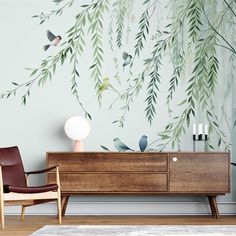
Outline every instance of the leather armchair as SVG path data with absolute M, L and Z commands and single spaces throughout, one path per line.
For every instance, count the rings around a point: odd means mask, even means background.
M 37 171 L 25 172 L 24 169 L 19 150 L 17 146 L 10 147 L 0 148 L 0 202 L 1 222 L 3 230 L 4 228 L 4 205 L 22 205 L 21 219 L 24 220 L 24 215 L 25 207 L 43 203 L 55 200 L 57 201 L 58 211 L 58 221 L 61 225 L 61 195 L 60 190 L 59 169 L 58 165 Z M 56 169 L 56 183 L 39 186 L 28 186 L 28 177 L 33 174 L 39 174 L 47 172 L 53 169 Z

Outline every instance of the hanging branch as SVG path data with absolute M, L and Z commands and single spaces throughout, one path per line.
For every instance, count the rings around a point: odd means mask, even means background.
M 144 1 L 143 5 L 147 4 L 146 10 L 143 12 L 140 18 L 139 23 L 139 30 L 135 38 L 136 43 L 135 46 L 135 51 L 133 61 L 136 56 L 138 56 L 139 57 L 142 50 L 143 50 L 144 46 L 144 41 L 145 43 L 149 34 L 150 28 L 150 21 L 152 17 L 155 12 L 157 6 L 158 0 L 154 0 L 154 1 L 151 5 L 151 0 L 147 0 L 145 1 Z M 133 62 L 131 65 L 132 66 Z M 151 10 L 151 14 L 150 12 Z
M 116 20 L 116 32 L 117 36 L 116 37 L 116 41 L 118 48 L 120 48 L 122 47 L 122 43 L 124 27 L 124 20 L 126 19 L 127 11 L 127 4 L 126 0 L 117 0 L 117 3 L 115 4 L 116 14 L 115 18 Z
M 236 50 L 235 49 L 223 35 L 219 33 L 219 32 L 211 23 L 205 11 L 204 6 L 202 6 L 202 9 L 206 19 L 207 19 L 208 24 L 213 31 L 227 44 L 225 45 L 229 45 L 228 46 L 227 48 L 232 52 L 235 54 L 236 54 Z
M 86 27 L 87 19 L 89 22 L 92 18 L 92 23 L 90 31 L 93 37 L 92 40 L 94 44 L 94 54 L 93 52 L 94 63 L 92 67 L 92 76 L 96 77 L 95 82 L 95 86 L 97 89 L 100 83 L 101 71 L 100 73 L 101 67 L 102 54 L 101 43 L 101 38 L 100 34 L 102 33 L 101 22 L 102 14 L 108 7 L 108 0 L 100 0 L 94 1 L 89 5 L 82 5 L 83 10 L 78 14 L 76 15 L 76 19 L 75 23 L 67 32 L 67 41 L 61 44 L 62 49 L 54 56 L 49 56 L 43 60 L 39 68 L 26 68 L 31 71 L 30 76 L 34 78 L 28 81 L 21 84 L 16 82 L 12 82 L 15 88 L 4 93 L 0 95 L 1 98 L 8 98 L 12 95 L 16 95 L 17 91 L 21 89 L 25 88 L 26 90 L 22 97 L 22 102 L 25 106 L 27 99 L 30 95 L 30 91 L 36 82 L 38 86 L 43 86 L 47 81 L 52 79 L 52 77 L 55 73 L 59 65 L 63 66 L 66 60 L 73 61 L 72 66 L 73 66 L 72 73 L 72 85 L 71 89 L 72 93 L 78 101 L 82 109 L 85 113 L 85 116 L 91 117 L 91 115 L 87 112 L 79 98 L 78 85 L 77 81 L 79 77 L 78 68 L 78 57 L 83 54 L 85 45 L 86 45 L 84 37 L 85 35 L 84 31 Z
M 99 91 L 100 86 L 102 82 L 102 74 L 101 72 L 103 60 L 103 53 L 104 55 L 103 49 L 103 45 L 102 41 L 103 37 L 103 22 L 102 24 L 103 18 L 103 14 L 105 10 L 108 11 L 108 0 L 100 0 L 100 2 L 99 0 L 94 8 L 93 7 L 94 11 L 90 14 L 89 18 L 91 23 L 88 31 L 91 35 L 92 46 L 93 50 L 93 63 L 90 67 L 91 72 L 91 76 L 94 80 L 95 84 L 95 89 L 97 93 L 99 103 L 101 103 L 101 95 Z
M 224 0 L 225 3 L 235 17 L 236 17 L 236 14 L 230 5 L 226 0 Z
M 65 4 L 61 7 L 57 9 L 50 12 L 51 13 L 46 13 L 42 12 L 38 15 L 31 16 L 34 18 L 39 18 L 40 21 L 39 24 L 43 24 L 46 20 L 50 19 L 51 16 L 55 15 L 60 16 L 63 12 L 63 10 L 67 7 L 71 7 L 73 4 L 75 0 L 71 0 Z M 64 0 L 55 0 L 53 1 L 57 3 L 57 4 L 61 4 L 59 3 L 64 2 Z

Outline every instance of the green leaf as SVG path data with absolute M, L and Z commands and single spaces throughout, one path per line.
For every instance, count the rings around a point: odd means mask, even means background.
M 25 94 L 22 98 L 22 105 L 26 105 L 26 96 Z
M 102 145 L 100 145 L 101 148 L 105 150 L 110 152 L 110 150 L 106 147 Z
M 165 26 L 165 28 L 167 28 L 171 26 L 173 24 L 171 23 Z
M 95 67 L 97 65 L 95 64 L 92 65 L 88 68 L 91 69 Z
M 53 67 L 53 72 L 55 75 L 56 68 L 56 64 L 54 64 Z
M 88 119 L 92 120 L 92 116 L 87 112 L 85 112 L 85 118 L 90 118 Z
M 163 140 L 170 139 L 170 136 L 164 134 L 160 134 L 158 135 L 162 138 L 160 139 Z
M 219 138 L 218 143 L 218 148 L 221 144 L 221 140 L 222 142 L 221 138 Z
M 37 73 L 38 69 L 35 69 L 35 71 L 34 69 L 30 75 L 31 76 L 35 75 Z
M 177 105 L 180 106 L 186 103 L 187 101 L 187 99 L 184 100 L 180 103 Z

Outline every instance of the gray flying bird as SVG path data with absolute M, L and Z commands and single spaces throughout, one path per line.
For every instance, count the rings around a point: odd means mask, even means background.
M 146 135 L 142 135 L 142 136 L 139 141 L 139 147 L 141 152 L 144 152 L 147 146 L 147 142 L 148 144 L 147 140 L 147 136 Z
M 114 145 L 116 149 L 120 152 L 122 152 L 123 150 L 123 152 L 128 150 L 133 151 L 135 150 L 131 149 L 125 144 L 121 141 L 120 140 L 119 138 L 116 138 L 112 141 L 114 141 Z
M 129 65 L 132 59 L 132 56 L 125 52 L 123 52 L 122 57 L 124 61 L 123 64 L 123 72 L 124 70 L 126 65 L 127 67 L 128 63 Z
M 50 30 L 47 30 L 47 36 L 49 40 L 50 42 L 51 40 L 51 43 L 46 45 L 45 44 L 43 48 L 45 51 L 51 46 L 57 46 L 61 40 L 62 39 L 60 35 L 57 36 L 53 34 Z

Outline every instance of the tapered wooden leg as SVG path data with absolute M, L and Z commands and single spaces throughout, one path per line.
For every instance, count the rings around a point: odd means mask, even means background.
M 68 195 L 63 195 L 62 198 L 62 216 L 66 215 L 65 214 L 68 202 L 70 196 Z
M 5 228 L 4 213 L 4 203 L 3 196 L 4 195 L 0 196 L 0 204 L 1 218 L 1 224 L 3 230 Z
M 2 167 L 0 164 L 0 207 L 1 221 L 1 225 L 3 230 L 5 228 L 4 213 L 4 197 L 3 184 L 2 171 Z
M 212 216 L 218 219 L 219 219 L 220 215 L 219 214 L 218 208 L 216 200 L 216 196 L 215 195 L 213 196 L 208 196 L 208 198 L 212 214 Z
M 61 224 L 62 220 L 61 219 L 62 215 L 61 204 L 61 197 L 59 196 L 57 200 L 58 214 L 58 223 Z
M 58 185 L 57 194 L 57 199 L 58 215 L 58 223 L 61 224 L 62 220 L 61 221 L 62 216 L 61 201 L 61 193 L 60 186 L 59 171 L 59 167 L 57 167 L 56 170 L 56 181 Z
M 21 220 L 24 221 L 24 219 L 25 207 L 26 206 L 22 205 L 21 214 Z

